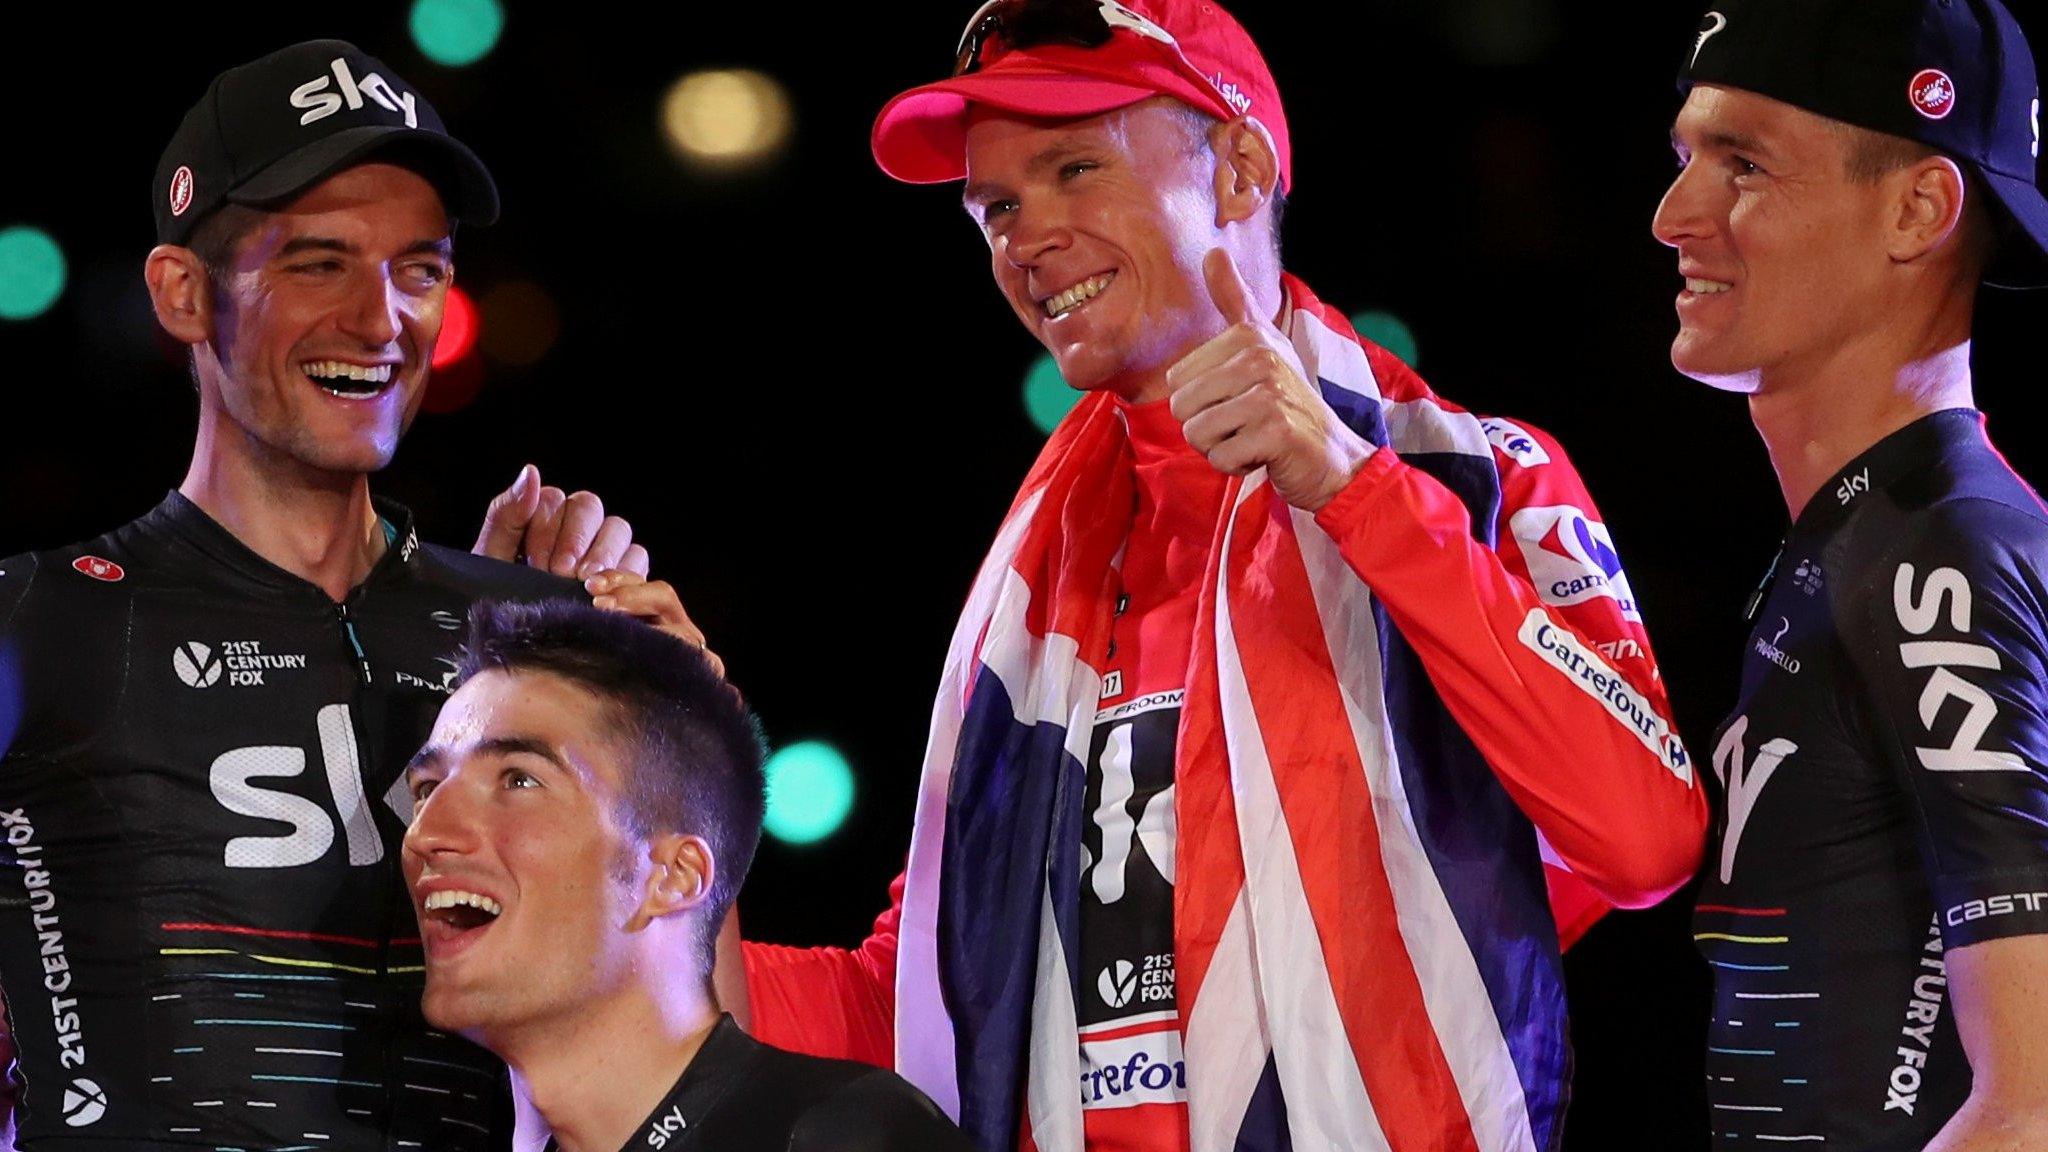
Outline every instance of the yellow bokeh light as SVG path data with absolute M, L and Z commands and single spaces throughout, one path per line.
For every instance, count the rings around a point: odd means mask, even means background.
M 770 76 L 749 69 L 699 71 L 682 76 L 670 89 L 663 103 L 663 123 L 671 144 L 686 161 L 729 168 L 758 162 L 777 152 L 788 140 L 793 119 L 790 101 L 782 86 Z

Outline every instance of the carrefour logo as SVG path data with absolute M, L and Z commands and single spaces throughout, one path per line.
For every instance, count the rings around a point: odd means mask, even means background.
M 1571 606 L 1602 597 L 1616 600 L 1625 619 L 1639 622 L 1641 617 L 1630 585 L 1607 528 L 1574 506 L 1523 507 L 1510 518 L 1509 528 L 1528 567 L 1532 584 L 1543 602 L 1558 606 Z
M 1691 786 L 1693 776 L 1687 752 L 1673 727 L 1638 691 L 1570 632 L 1551 623 L 1544 611 L 1531 609 L 1517 635 L 1523 644 L 1560 670 L 1582 690 L 1600 702 L 1615 720 L 1631 731 L 1643 746 L 1654 754 L 1674 776 Z

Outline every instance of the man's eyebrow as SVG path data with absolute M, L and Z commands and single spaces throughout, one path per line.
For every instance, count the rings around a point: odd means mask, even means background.
M 1051 167 L 1055 167 L 1073 154 L 1094 149 L 1097 143 L 1093 138 L 1077 134 L 1071 134 L 1057 139 L 1033 155 L 1025 164 L 1026 175 L 1034 177 Z M 962 194 L 963 206 L 970 209 L 976 204 L 1005 195 L 1007 190 L 1004 186 L 987 182 L 968 184 Z
M 567 761 L 545 740 L 529 736 L 511 735 L 480 740 L 473 746 L 477 754 L 501 757 L 522 754 L 538 757 L 567 773 L 581 775 L 578 769 Z M 421 749 L 407 765 L 405 770 L 408 774 L 432 770 L 441 766 L 447 757 L 443 748 L 430 745 Z
M 439 255 L 447 259 L 452 259 L 452 238 L 445 236 L 437 239 L 423 239 L 415 241 L 399 253 L 400 256 L 423 254 L 429 253 Z
M 276 255 L 281 258 L 312 251 L 333 252 L 352 256 L 359 252 L 359 247 L 337 238 L 313 236 L 305 236 L 292 239 L 281 246 Z
M 360 254 L 361 249 L 356 245 L 337 238 L 313 236 L 293 238 L 281 246 L 277 254 L 278 258 L 286 258 L 306 252 L 329 252 L 352 256 Z M 416 240 L 401 250 L 399 257 L 432 253 L 452 260 L 452 238 L 444 236 L 439 238 Z
M 1675 150 L 1697 150 L 1701 148 L 1714 148 L 1722 150 L 1749 153 L 1767 157 L 1775 156 L 1774 151 L 1759 137 L 1735 130 L 1721 129 L 1708 132 L 1701 138 L 1697 146 L 1688 145 L 1675 126 L 1671 132 L 1671 141 Z
M 476 751 L 482 754 L 498 756 L 521 754 L 531 755 L 547 761 L 564 772 L 574 775 L 582 774 L 559 754 L 551 744 L 535 737 L 512 735 L 483 739 L 476 744 Z

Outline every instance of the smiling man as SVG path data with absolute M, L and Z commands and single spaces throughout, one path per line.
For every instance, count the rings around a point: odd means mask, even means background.
M 1559 1139 L 1569 1062 L 1558 937 L 1584 928 L 1592 899 L 1640 907 L 1691 877 L 1707 816 L 1613 541 L 1559 444 L 1529 426 L 1457 410 L 1283 270 L 1278 234 L 1293 148 L 1275 82 L 1245 29 L 1203 0 L 997 0 L 973 15 L 947 78 L 903 93 L 883 108 L 871 141 L 883 170 L 910 183 L 964 181 L 963 202 L 1008 305 L 1085 397 L 1051 438 L 1011 508 L 961 617 L 936 705 L 909 868 L 892 907 L 860 950 L 742 948 L 754 1023 L 771 1043 L 892 1064 L 956 1116 L 984 1149 L 1216 1151 L 1241 1147 L 1543 1149 Z M 1554 863 L 1560 913 L 1546 904 L 1546 860 Z
M 473 600 L 577 594 L 562 576 L 420 543 L 404 508 L 371 498 L 368 476 L 388 464 L 424 393 L 453 269 L 454 221 L 489 222 L 498 206 L 490 176 L 419 95 L 384 64 L 337 40 L 290 47 L 217 76 L 164 152 L 153 192 L 159 241 L 144 269 L 160 325 L 191 350 L 199 425 L 187 476 L 151 513 L 88 542 L 0 562 L 0 806 L 8 891 L 0 901 L 0 985 L 6 995 L 19 1142 L 23 1149 L 205 1147 L 491 1148 L 506 1135 L 494 1103 L 503 1068 L 487 1054 L 421 1024 L 419 940 L 398 873 L 398 846 L 411 805 L 399 775 L 449 690 L 456 631 Z M 530 469 L 495 505 L 478 546 L 508 558 L 519 548 L 554 571 L 646 565 L 624 521 L 604 519 L 592 498 L 550 495 Z
M 701 651 L 627 617 L 563 601 L 531 606 L 481 605 L 473 612 L 457 688 L 407 772 L 416 812 L 404 843 L 405 868 L 425 942 L 425 1012 L 430 1023 L 473 1039 L 504 1058 L 564 1152 L 658 1149 L 680 1152 L 947 1152 L 967 1147 L 958 1130 L 925 1098 L 886 1069 L 784 1053 L 752 1040 L 718 1010 L 711 993 L 712 938 L 738 890 L 759 839 L 764 807 L 762 748 L 744 707 Z
M 2048 517 L 2048 510 L 1990 443 L 1972 395 L 1971 338 L 1979 285 L 2048 286 L 2048 205 L 2037 188 L 2040 94 L 2026 37 L 1998 0 L 1727 0 L 1705 17 L 1681 84 L 1689 92 L 1672 132 L 1682 169 L 1655 216 L 1656 236 L 1676 249 L 1683 277 L 1672 361 L 1687 376 L 1744 395 L 1777 473 L 1792 526 L 1755 602 L 1739 700 L 1713 750 L 1728 802 L 1695 916 L 1696 937 L 1717 978 L 1707 1072 L 1718 1146 L 2000 1152 L 2048 1147 Z

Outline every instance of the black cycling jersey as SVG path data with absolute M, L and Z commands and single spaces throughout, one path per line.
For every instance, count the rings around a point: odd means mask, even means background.
M 0 980 L 16 1045 L 19 1146 L 37 1152 L 131 1148 L 281 1149 L 475 1149 L 503 1147 L 499 1062 L 466 1042 L 429 1031 L 418 1012 L 423 963 L 414 916 L 401 882 L 398 847 L 412 806 L 401 775 L 449 691 L 460 627 L 473 599 L 579 595 L 578 586 L 543 573 L 418 543 L 405 510 L 380 503 L 395 543 L 344 604 L 259 557 L 175 492 L 144 518 L 80 546 L 0 560 L 0 864 Z
M 671 1089 L 619 1151 L 704 1152 L 970 1152 L 965 1136 L 919 1091 L 892 1071 L 854 1062 L 801 1055 L 764 1045 L 743 1033 L 728 1014 L 720 1020 Z M 551 1139 L 545 1152 L 560 1152 Z
M 1717 1148 L 1824 1146 L 1829 1152 L 1921 1149 L 1965 1099 L 1972 1081 L 1947 993 L 1944 951 L 1999 937 L 2048 932 L 2048 544 L 2048 511 L 1987 442 L 1979 413 L 1955 409 L 1920 419 L 1855 459 L 1813 499 L 1791 530 L 1746 649 L 1739 706 L 1718 734 L 1713 762 L 1728 797 L 1693 923 L 1717 984 L 1706 1068 Z

